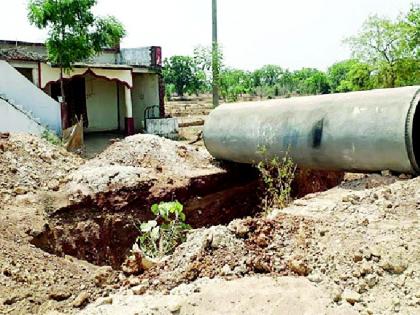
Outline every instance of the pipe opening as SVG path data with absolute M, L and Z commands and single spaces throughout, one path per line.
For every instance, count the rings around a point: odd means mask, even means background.
M 419 101 L 416 106 L 415 113 L 413 118 L 412 135 L 412 144 L 413 148 L 412 149 L 414 154 L 414 158 L 416 165 L 417 169 L 420 164 L 420 105 L 420 101 Z M 418 169 L 415 170 L 418 172 Z

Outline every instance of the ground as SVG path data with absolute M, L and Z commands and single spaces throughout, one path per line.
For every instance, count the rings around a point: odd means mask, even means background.
M 243 199 L 251 193 L 238 190 L 238 182 L 228 181 L 233 187 L 221 187 L 231 170 L 213 161 L 203 148 L 148 136 L 137 136 L 118 142 L 98 157 L 87 161 L 35 137 L 3 134 L 0 138 L 0 173 L 2 177 L 0 188 L 0 313 L 11 314 L 81 313 L 86 314 L 238 314 L 242 313 L 301 314 L 418 314 L 420 307 L 420 252 L 419 235 L 420 179 L 407 176 L 347 174 L 341 185 L 323 192 L 310 194 L 296 200 L 286 209 L 275 209 L 265 214 L 236 212 L 232 199 Z M 132 218 L 147 210 L 138 199 L 151 203 L 170 196 L 185 197 L 184 203 L 190 206 L 192 219 L 199 223 L 208 207 L 233 216 L 223 224 L 204 224 L 190 232 L 186 242 L 150 269 L 133 274 L 129 271 L 120 271 L 116 262 L 112 268 L 106 265 L 124 259 L 130 242 L 124 242 L 125 233 L 134 233 Z M 209 218 L 223 219 L 212 214 Z M 243 178 L 251 183 L 253 178 Z

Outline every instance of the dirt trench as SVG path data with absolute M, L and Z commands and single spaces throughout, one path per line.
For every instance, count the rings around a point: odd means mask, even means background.
M 254 169 L 246 166 L 233 168 L 227 173 L 215 174 L 192 179 L 187 186 L 179 187 L 155 194 L 151 193 L 152 183 L 146 182 L 129 189 L 122 189 L 97 195 L 95 200 L 87 198 L 82 202 L 75 205 L 60 209 L 50 214 L 42 231 L 34 233 L 31 243 L 47 252 L 61 256 L 68 255 L 82 259 L 97 265 L 109 265 L 116 269 L 120 267 L 139 233 L 136 227 L 139 222 L 154 218 L 149 209 L 155 203 L 171 200 L 178 200 L 183 204 L 188 223 L 195 228 L 228 223 L 235 218 L 241 218 L 252 214 L 257 209 L 258 201 L 258 185 L 257 174 Z
M 135 187 L 98 194 L 95 199 L 87 198 L 82 202 L 75 205 L 63 208 L 49 215 L 48 222 L 42 231 L 34 234 L 31 243 L 49 253 L 61 256 L 70 255 L 97 265 L 109 265 L 116 269 L 120 268 L 139 233 L 136 225 L 143 221 L 154 218 L 149 209 L 155 203 L 171 200 L 178 200 L 183 204 L 188 223 L 194 228 L 205 227 L 222 224 L 227 224 L 233 220 L 255 214 L 259 209 L 261 184 L 256 170 L 252 167 L 244 165 L 236 165 L 230 167 L 228 172 L 209 175 L 195 178 L 190 180 L 188 185 L 171 189 L 157 193 L 151 193 L 152 183 L 144 182 Z M 341 173 L 299 170 L 293 186 L 295 196 L 300 196 L 315 192 L 326 190 L 339 184 L 343 178 Z

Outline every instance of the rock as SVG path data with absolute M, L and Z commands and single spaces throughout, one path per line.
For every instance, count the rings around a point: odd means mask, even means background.
M 90 296 L 88 292 L 84 291 L 80 293 L 71 304 L 73 307 L 78 308 L 85 304 L 88 300 Z
M 332 291 L 333 301 L 335 302 L 339 302 L 342 298 L 342 291 L 339 287 L 335 287 Z
M 134 252 L 133 254 L 127 257 L 125 261 L 122 265 L 121 268 L 124 273 L 128 275 L 137 275 L 143 272 L 144 270 L 142 262 L 142 256 L 139 252 Z
M 228 229 L 233 232 L 236 236 L 243 238 L 245 238 L 249 232 L 250 231 L 249 226 L 245 225 L 243 221 L 244 220 L 234 220 L 228 225 Z
M 111 297 L 103 297 L 101 298 L 100 298 L 94 303 L 96 307 L 103 305 L 111 305 L 113 302 L 113 298 Z
M 402 259 L 402 257 L 397 257 L 393 256 L 388 258 L 381 261 L 380 266 L 381 267 L 385 270 L 391 273 L 397 274 L 401 274 L 402 273 L 406 270 L 408 266 L 407 262 Z
M 173 302 L 169 303 L 167 307 L 168 309 L 171 313 L 175 313 L 179 312 L 181 308 L 181 304 L 180 303 L 176 301 L 171 301 Z
M 221 275 L 228 276 L 226 275 L 231 275 L 232 273 L 232 271 L 229 265 L 227 264 L 225 264 L 221 269 Z
M 378 277 L 377 276 L 372 274 L 368 274 L 365 278 L 366 283 L 369 287 L 370 288 L 374 287 L 376 285 L 378 281 Z
M 15 188 L 14 191 L 15 194 L 20 195 L 26 194 L 28 191 L 28 189 L 27 188 L 22 186 L 19 186 Z
M 291 270 L 292 271 L 297 274 L 301 276 L 305 276 L 308 274 L 309 270 L 308 266 L 303 262 L 299 260 L 294 259 L 290 261 L 289 261 L 288 265 Z
M 381 170 L 381 175 L 384 177 L 390 177 L 391 176 L 391 172 L 388 170 L 383 170 L 382 172 Z
M 358 293 L 350 289 L 346 288 L 342 294 L 342 299 L 345 300 L 349 303 L 353 305 L 354 304 L 357 302 L 359 302 L 361 298 L 361 295 Z
M 322 278 L 320 273 L 316 272 L 312 272 L 314 273 L 309 274 L 307 278 L 308 278 L 308 280 L 315 283 L 319 283 L 322 282 Z
M 360 272 L 363 276 L 367 274 L 369 274 L 373 272 L 373 268 L 371 264 L 367 262 L 363 262 L 360 268 Z
M 143 284 L 136 286 L 132 288 L 131 287 L 131 291 L 132 291 L 134 295 L 141 295 L 145 293 L 147 291 L 148 285 L 144 284 Z
M 359 252 L 357 253 L 353 256 L 353 261 L 355 262 L 359 262 L 363 260 L 363 256 L 362 253 Z
M 94 281 L 96 286 L 102 287 L 111 283 L 113 281 L 111 281 L 113 277 L 113 269 L 109 266 L 105 266 L 98 268 L 94 275 Z
M 49 298 L 56 301 L 63 301 L 68 299 L 72 294 L 69 292 L 65 290 L 61 289 L 56 289 L 49 293 Z

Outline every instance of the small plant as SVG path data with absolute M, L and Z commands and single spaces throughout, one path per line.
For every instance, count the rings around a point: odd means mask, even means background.
M 145 256 L 152 258 L 157 258 L 162 257 L 170 253 L 181 243 L 185 241 L 185 232 L 191 228 L 188 224 L 185 223 L 186 217 L 183 211 L 183 205 L 177 201 L 173 202 L 162 202 L 159 204 L 154 204 L 151 208 L 151 212 L 156 216 L 155 220 L 151 220 L 145 223 L 141 223 L 138 228 L 141 234 L 137 239 L 136 242 Z
M 42 132 L 41 137 L 41 138 L 45 140 L 54 145 L 62 145 L 62 140 L 52 131 L 48 129 L 46 129 Z
M 269 158 L 267 154 L 267 150 L 264 146 L 258 152 L 262 157 L 261 161 L 255 165 L 260 173 L 264 186 L 262 197 L 262 206 L 265 212 L 267 212 L 274 207 L 285 208 L 291 201 L 291 185 L 295 177 L 296 166 L 290 157 L 288 152 L 281 158 L 277 157 Z

